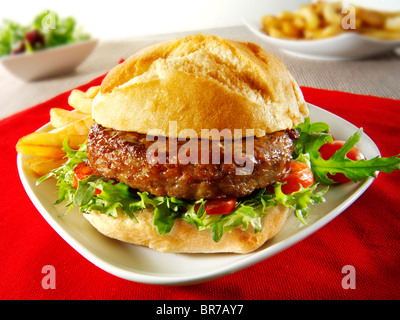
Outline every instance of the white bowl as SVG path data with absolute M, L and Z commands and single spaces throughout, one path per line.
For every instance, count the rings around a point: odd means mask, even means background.
M 63 205 L 57 206 L 53 205 L 57 198 L 55 181 L 48 180 L 36 187 L 36 178 L 24 162 L 29 157 L 19 154 L 17 160 L 19 174 L 23 185 L 28 195 L 42 216 L 58 234 L 78 252 L 87 259 L 100 268 L 118 277 L 137 282 L 162 285 L 183 285 L 202 282 L 231 274 L 264 260 L 297 243 L 324 226 L 341 213 L 355 201 L 370 186 L 374 179 L 369 177 L 364 182 L 343 184 L 330 188 L 325 197 L 327 202 L 313 205 L 307 217 L 307 226 L 303 225 L 292 213 L 278 234 L 257 250 L 248 254 L 184 254 L 162 253 L 144 247 L 132 245 L 108 238 L 99 233 L 81 214 L 78 209 L 74 209 L 65 216 L 58 216 L 66 210 Z M 337 139 L 345 140 L 357 130 L 355 126 L 343 119 L 325 110 L 309 104 L 310 117 L 312 122 L 322 121 L 328 123 L 333 134 Z M 360 141 L 357 145 L 366 157 L 370 159 L 381 154 L 373 141 L 364 133 Z M 51 127 L 47 125 L 39 130 L 46 131 Z
M 252 13 L 242 17 L 245 24 L 253 33 L 266 42 L 280 48 L 289 53 L 299 55 L 303 57 L 318 59 L 341 60 L 359 59 L 374 56 L 388 52 L 399 46 L 400 46 L 400 40 L 382 40 L 364 36 L 355 32 L 348 32 L 328 38 L 315 40 L 291 40 L 276 38 L 270 36 L 261 31 L 262 27 L 261 18 L 268 12 Z
M 42 50 L 31 53 L 24 53 L 16 55 L 12 55 L 5 57 L 0 60 L 4 67 L 11 73 L 22 80 L 29 81 L 37 80 L 61 74 L 72 71 L 87 58 L 96 46 L 98 42 L 98 39 L 94 39 Z

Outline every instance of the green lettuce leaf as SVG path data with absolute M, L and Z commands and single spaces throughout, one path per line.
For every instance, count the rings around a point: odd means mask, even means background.
M 154 211 L 153 225 L 159 234 L 164 235 L 169 234 L 177 218 L 192 224 L 200 230 L 211 229 L 213 241 L 219 241 L 225 232 L 229 232 L 235 228 L 247 229 L 251 225 L 256 233 L 261 231 L 261 218 L 268 213 L 269 208 L 281 204 L 294 210 L 295 214 L 303 223 L 309 209 L 308 205 L 314 203 L 323 201 L 322 193 L 313 194 L 316 187 L 303 188 L 291 195 L 284 195 L 281 191 L 279 182 L 275 186 L 275 192 L 269 193 L 263 188 L 246 197 L 237 199 L 237 205 L 231 213 L 223 215 L 207 215 L 204 209 L 207 200 L 188 201 L 170 197 L 153 196 L 146 192 L 140 192 L 131 188 L 123 183 L 105 179 L 97 175 L 93 175 L 84 180 L 79 181 L 76 191 L 73 186 L 74 178 L 74 169 L 80 162 L 87 162 L 86 143 L 78 150 L 69 149 L 68 140 L 64 140 L 63 149 L 66 153 L 67 161 L 63 166 L 54 170 L 47 175 L 40 178 L 36 183 L 39 184 L 51 177 L 56 178 L 58 190 L 58 199 L 55 204 L 66 203 L 66 214 L 74 207 L 79 208 L 80 212 L 88 213 L 94 210 L 115 217 L 121 214 L 125 214 L 137 221 L 136 215 L 144 209 L 152 207 Z M 102 193 L 96 194 L 97 188 Z
M 293 155 L 294 158 L 303 158 L 308 159 L 315 179 L 320 183 L 328 185 L 336 183 L 328 177 L 328 173 L 333 175 L 337 173 L 341 173 L 354 182 L 361 181 L 368 177 L 376 177 L 378 171 L 389 173 L 400 168 L 400 160 L 399 155 L 383 158 L 379 156 L 372 159 L 364 159 L 356 161 L 347 158 L 346 155 L 359 141 L 363 132 L 362 128 L 358 129 L 346 142 L 340 149 L 336 151 L 330 159 L 326 160 L 320 157 L 319 149 L 324 144 L 333 142 L 333 138 L 329 133 L 329 125 L 322 123 L 311 123 L 308 117 L 305 122 L 297 127 L 300 134 L 299 139 L 295 141 L 295 147 Z
M 22 25 L 17 22 L 8 19 L 4 19 L 0 25 L 0 57 L 10 55 L 14 49 L 19 48 L 22 44 L 26 47 L 24 52 L 31 52 L 37 50 L 64 45 L 90 39 L 91 35 L 83 30 L 82 26 L 78 26 L 75 19 L 72 17 L 61 18 L 56 12 L 49 10 L 45 10 L 35 16 L 32 22 L 26 25 Z M 35 46 L 31 46 L 29 42 L 25 40 L 25 35 L 32 30 L 37 30 L 40 34 L 44 36 L 45 42 L 44 46 L 36 43 Z
M 67 138 L 63 144 L 63 149 L 66 153 L 67 160 L 65 164 L 39 179 L 38 184 L 51 177 L 55 177 L 58 190 L 58 197 L 56 204 L 65 203 L 67 208 L 66 214 L 74 207 L 78 207 L 81 212 L 86 213 L 94 210 L 114 217 L 124 213 L 137 222 L 136 215 L 146 208 L 153 208 L 154 212 L 153 225 L 159 234 L 164 235 L 168 234 L 172 229 L 176 219 L 182 219 L 188 223 L 192 224 L 199 230 L 211 229 L 212 239 L 217 242 L 221 239 L 224 233 L 236 228 L 246 230 L 251 226 L 256 233 L 261 231 L 261 219 L 275 206 L 282 205 L 292 209 L 294 214 L 301 222 L 305 224 L 311 205 L 325 201 L 324 196 L 333 182 L 326 174 L 342 173 L 354 181 L 360 181 L 369 176 L 375 176 L 377 171 L 389 172 L 400 169 L 400 160 L 399 156 L 388 158 L 377 157 L 369 160 L 352 161 L 345 156 L 350 149 L 359 141 L 362 134 L 362 129 L 358 130 L 329 160 L 323 160 L 320 156 L 318 149 L 325 143 L 334 141 L 329 132 L 329 126 L 322 122 L 311 123 L 308 117 L 297 129 L 301 135 L 294 143 L 294 149 L 293 156 L 294 160 L 307 163 L 311 168 L 317 183 L 307 188 L 300 187 L 298 191 L 288 195 L 284 194 L 281 189 L 282 183 L 276 183 L 272 192 L 262 189 L 257 190 L 248 196 L 238 199 L 235 208 L 231 213 L 222 215 L 207 215 L 205 210 L 206 200 L 189 201 L 168 197 L 159 197 L 135 190 L 121 182 L 106 179 L 100 176 L 93 175 L 84 180 L 78 182 L 77 190 L 73 187 L 74 179 L 74 169 L 80 162 L 87 162 L 86 143 L 78 150 L 69 149 Z M 101 190 L 101 194 L 96 194 L 96 190 Z M 325 188 L 320 188 L 321 184 L 325 184 Z

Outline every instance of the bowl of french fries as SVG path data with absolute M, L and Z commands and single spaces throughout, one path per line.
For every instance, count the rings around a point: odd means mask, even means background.
M 358 5 L 348 4 L 339 1 L 329 2 L 324 0 L 296 6 L 291 10 L 281 10 L 275 14 L 269 14 L 260 9 L 244 16 L 243 21 L 251 31 L 265 41 L 290 53 L 312 58 L 327 59 L 356 59 L 374 56 L 393 50 L 400 45 L 400 11 L 382 11 L 374 9 L 365 8 Z
M 68 99 L 68 104 L 73 108 L 71 110 L 55 107 L 51 109 L 49 114 L 50 122 L 46 125 L 38 130 L 23 137 L 17 142 L 16 149 L 20 157 L 23 157 L 25 165 L 35 174 L 39 177 L 48 173 L 52 170 L 61 166 L 67 160 L 64 158 L 65 153 L 62 149 L 65 139 L 67 139 L 69 148 L 78 149 L 86 140 L 91 126 L 94 122 L 91 116 L 91 108 L 92 100 L 100 90 L 100 86 L 93 86 L 85 92 L 77 89 L 72 90 Z

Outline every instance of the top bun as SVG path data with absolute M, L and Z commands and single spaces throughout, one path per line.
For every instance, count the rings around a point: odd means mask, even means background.
M 102 82 L 101 90 L 92 103 L 92 115 L 94 120 L 105 127 L 123 131 L 130 131 L 146 134 L 156 133 L 172 138 L 201 137 L 201 129 L 229 129 L 234 138 L 249 136 L 261 137 L 268 133 L 289 129 L 301 123 L 308 114 L 308 110 L 300 88 L 280 59 L 252 43 L 227 40 L 210 35 L 198 34 L 154 45 L 139 51 L 127 60 L 110 71 Z M 170 130 L 170 121 L 177 121 L 174 130 Z

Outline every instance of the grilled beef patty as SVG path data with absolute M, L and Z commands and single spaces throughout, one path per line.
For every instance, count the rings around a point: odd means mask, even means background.
M 250 145 L 248 140 L 244 139 L 239 140 L 239 150 L 228 154 L 225 150 L 234 150 L 236 144 L 223 141 L 213 143 L 209 140 L 191 140 L 179 141 L 175 139 L 161 138 L 150 139 L 146 135 L 133 132 L 126 132 L 105 128 L 98 124 L 94 124 L 90 130 L 87 145 L 89 163 L 95 174 L 101 175 L 108 179 L 120 181 L 139 191 L 145 191 L 158 196 L 166 196 L 184 199 L 212 199 L 222 197 L 244 197 L 259 188 L 263 188 L 283 179 L 287 175 L 292 157 L 293 145 L 292 139 L 296 138 L 297 131 L 293 130 L 279 131 L 260 138 L 252 138 Z M 223 158 L 227 155 L 231 155 L 231 160 Z M 215 163 L 219 152 L 220 162 Z M 252 147 L 249 154 L 246 149 Z

